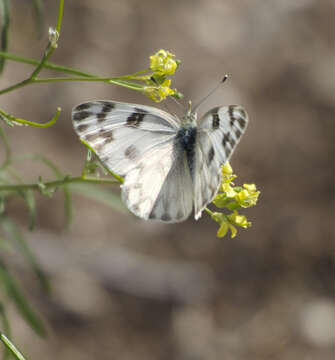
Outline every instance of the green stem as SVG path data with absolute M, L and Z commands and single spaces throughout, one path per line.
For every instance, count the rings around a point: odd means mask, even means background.
M 214 213 L 206 207 L 204 210 L 205 211 L 206 211 L 211 217 Z
M 0 90 L 0 95 L 7 93 L 14 90 L 30 84 L 37 83 L 44 83 L 61 82 L 68 81 L 72 82 L 79 81 L 99 81 L 107 83 L 118 85 L 132 90 L 143 91 L 143 85 L 128 81 L 121 78 L 114 78 L 96 77 L 90 76 L 92 77 L 65 77 L 45 78 L 41 79 L 39 78 L 31 77 L 18 83 L 4 89 Z M 31 76 L 35 76 L 35 70 Z M 40 70 L 36 73 L 38 74 Z
M 63 66 L 62 66 L 47 62 L 57 47 L 57 42 L 49 39 L 49 43 L 40 62 L 33 59 L 26 58 L 0 51 L 0 57 L 9 59 L 20 62 L 36 65 L 36 67 L 28 79 L 26 79 L 4 89 L 0 90 L 0 95 L 4 94 L 30 84 L 35 83 L 44 83 L 70 81 L 100 81 L 119 85 L 130 89 L 139 91 L 143 90 L 143 85 L 128 81 L 139 75 L 149 71 L 150 69 L 141 70 L 130 75 L 127 75 L 116 78 L 108 78 L 96 76 L 94 75 Z M 43 68 L 47 68 L 60 71 L 74 75 L 79 75 L 76 77 L 61 77 L 38 79 L 36 78 Z M 59 0 L 59 6 L 57 23 L 55 31 L 59 34 L 60 33 L 64 6 L 64 0 Z
M 107 83 L 112 84 L 118 85 L 129 89 L 139 91 L 143 91 L 144 86 L 143 85 L 117 78 L 92 77 L 54 77 L 56 78 L 52 78 L 34 79 L 30 82 L 33 83 L 45 83 L 62 82 L 67 81 L 71 82 L 84 81 L 92 81 L 99 82 L 99 81 Z
M 97 75 L 91 74 L 86 72 L 80 71 L 70 67 L 60 65 L 50 62 L 45 62 L 44 64 L 44 68 L 61 72 L 73 75 L 75 75 L 87 77 L 98 77 Z M 11 53 L 0 51 L 0 57 L 1 57 L 14 61 L 31 65 L 36 65 L 36 66 L 41 62 L 37 60 L 25 57 L 16 55 Z
M 58 107 L 54 116 L 49 122 L 42 124 L 26 120 L 19 118 L 17 118 L 7 113 L 0 109 L 0 114 L 7 118 L 9 120 L 13 122 L 19 123 L 25 125 L 44 128 L 48 127 L 54 124 L 57 120 L 60 114 L 62 108 Z
M 30 190 L 41 190 L 41 187 L 46 190 L 55 188 L 69 184 L 74 183 L 80 183 L 103 184 L 108 184 L 113 185 L 121 183 L 113 179 L 101 178 L 97 177 L 79 176 L 75 177 L 67 176 L 62 179 L 47 182 L 39 183 L 24 184 L 4 185 L 0 185 L 0 191 L 7 191 Z
M 112 81 L 116 82 L 117 81 L 110 78 L 100 77 L 55 77 L 53 78 L 38 78 L 33 80 L 33 83 L 47 83 L 58 82 L 71 81 L 69 82 L 76 81 L 89 81 L 106 82 L 108 83 Z
M 98 75 L 82 71 L 69 67 L 46 61 L 43 67 L 47 69 L 58 71 L 67 74 L 75 75 L 85 77 L 100 78 Z M 30 58 L 2 51 L 0 51 L 0 56 L 7 59 L 18 62 L 36 66 L 40 64 L 40 61 L 35 59 Z M 148 67 L 147 69 L 141 70 L 132 74 L 125 75 L 113 78 L 108 78 L 110 79 L 119 80 L 123 80 L 132 79 L 137 76 L 151 71 Z
M 5 133 L 1 127 L 0 129 L 0 137 L 1 137 L 4 144 L 5 152 L 5 158 L 3 162 L 0 167 L 0 170 L 5 168 L 10 162 L 11 158 L 11 151 L 10 146 L 8 142 L 8 140 Z
M 57 22 L 56 29 L 57 32 L 60 33 L 62 20 L 63 14 L 64 4 L 64 0 L 60 0 L 59 5 L 59 9 Z
M 26 360 L 22 353 L 17 349 L 14 345 L 4 334 L 0 332 L 0 339 L 6 347 L 13 355 L 17 360 Z
M 7 93 L 14 90 L 22 87 L 27 85 L 31 83 L 31 79 L 27 79 L 18 83 L 1 90 L 0 91 L 0 95 Z
M 49 40 L 49 42 L 41 61 L 38 63 L 35 69 L 32 73 L 29 78 L 11 86 L 1 90 L 0 95 L 11 91 L 27 85 L 33 83 L 38 74 L 40 73 L 45 64 L 57 47 L 57 44 Z M 64 4 L 64 0 L 59 0 L 59 7 L 57 23 L 56 28 L 56 32 L 60 33 L 61 24 L 62 20 Z
M 137 71 L 137 72 L 119 77 L 120 79 L 124 78 L 123 79 L 133 78 L 139 75 L 141 75 L 145 73 L 151 72 L 151 69 L 149 68 L 146 69 Z
M 30 80 L 29 83 L 32 83 L 33 81 L 41 71 L 44 65 L 44 64 L 50 57 L 56 48 L 57 47 L 51 46 L 53 45 L 49 42 L 46 50 L 45 51 L 42 59 L 31 75 L 28 80 Z
M 1 50 L 6 51 L 7 51 L 8 47 L 8 33 L 10 22 L 9 0 L 3 0 L 0 2 L 1 22 Z M 1 59 L 0 64 L 0 72 L 2 72 L 3 71 L 5 59 Z
M 41 61 L 33 72 L 30 77 L 31 80 L 35 79 L 40 72 L 44 66 L 44 64 L 50 57 L 53 53 L 57 47 L 57 43 L 53 43 L 50 39 L 47 48 Z M 58 17 L 57 21 L 56 30 L 57 34 L 60 34 L 61 26 L 62 21 L 64 4 L 64 0 L 59 0 L 59 4 Z

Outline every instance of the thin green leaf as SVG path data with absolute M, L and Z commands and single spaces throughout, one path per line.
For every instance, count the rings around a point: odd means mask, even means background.
M 80 183 L 70 184 L 69 186 L 71 190 L 83 196 L 93 199 L 106 205 L 121 213 L 128 214 L 130 213 L 128 211 L 120 199 L 120 195 L 115 193 L 100 186 L 99 187 L 94 184 Z
M 72 197 L 71 192 L 68 186 L 64 186 L 64 205 L 65 215 L 65 219 L 66 229 L 67 227 L 68 229 L 72 222 Z
M 5 198 L 2 196 L 0 196 L 0 215 L 2 215 L 5 211 L 6 205 Z
M 0 224 L 4 230 L 11 241 L 18 249 L 24 257 L 29 263 L 31 265 L 36 277 L 39 281 L 41 287 L 48 295 L 50 292 L 50 284 L 47 276 L 41 267 L 30 248 L 21 233 L 21 232 L 13 220 L 8 217 L 2 217 L 0 220 Z
M 43 4 L 42 0 L 33 0 L 33 6 L 34 14 L 36 21 L 36 23 L 38 35 L 39 39 L 42 36 L 43 32 L 44 25 L 43 10 Z
M 13 127 L 14 127 L 14 126 L 13 122 L 8 119 L 4 114 L 0 114 L 0 120 L 4 121 L 8 126 Z
M 42 163 L 53 171 L 56 176 L 60 178 L 64 178 L 64 174 L 62 172 L 52 161 L 41 155 L 37 154 L 27 154 L 23 156 L 21 156 L 16 158 L 16 160 L 23 160 L 30 159 L 36 161 L 38 161 Z M 64 196 L 64 205 L 65 217 L 66 227 L 69 227 L 72 221 L 72 203 L 71 194 L 70 190 L 68 186 L 64 186 L 63 188 Z M 41 186 L 43 187 L 43 182 L 41 182 Z
M 2 140 L 5 150 L 5 158 L 3 162 L 0 166 L 0 170 L 4 169 L 4 168 L 10 164 L 11 160 L 11 151 L 9 143 L 6 135 L 3 129 L 0 126 L 0 137 Z
M 7 336 L 11 336 L 11 332 L 9 323 L 5 309 L 4 305 L 0 302 L 0 316 L 2 320 L 2 327 L 5 333 L 9 335 Z M 11 354 L 10 350 L 6 347 L 4 349 L 3 356 L 3 360 L 7 360 L 9 359 Z
M 22 354 L 15 346 L 4 334 L 0 332 L 0 340 L 11 353 L 17 360 L 26 360 L 26 359 Z
M 7 270 L 5 264 L 0 260 L 0 278 L 2 283 L 6 289 L 8 295 L 13 302 L 23 318 L 26 322 L 38 335 L 42 336 L 46 336 L 46 331 L 44 325 L 39 317 L 32 308 L 28 301 L 21 290 L 15 279 L 10 274 Z
M 9 1 L 7 0 L 0 0 L 0 9 L 1 15 L 0 13 L 1 19 L 1 50 L 5 52 L 7 51 L 8 47 L 8 32 L 10 24 L 10 16 Z M 0 74 L 3 71 L 5 62 L 5 58 L 1 57 L 3 58 L 0 58 Z
M 45 123 L 39 123 L 19 118 L 5 112 L 4 110 L 0 109 L 0 114 L 2 119 L 6 119 L 14 124 L 19 125 L 34 126 L 32 127 L 46 128 L 51 126 L 55 124 L 55 122 L 58 120 L 61 110 L 60 106 L 56 109 L 56 113 L 53 118 L 49 121 Z M 2 91 L 0 91 L 0 93 L 5 93 Z
M 0 237 L 0 251 L 2 254 L 7 253 L 12 254 L 14 253 L 13 248 L 7 239 L 6 239 L 1 236 Z
M 34 229 L 36 218 L 36 204 L 34 194 L 35 193 L 31 190 L 27 190 L 22 192 L 22 195 L 25 201 L 28 208 L 29 214 L 29 219 L 30 217 L 29 224 L 29 229 L 32 231 Z

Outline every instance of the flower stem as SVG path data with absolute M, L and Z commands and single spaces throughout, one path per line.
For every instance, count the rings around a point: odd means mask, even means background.
M 14 345 L 4 334 L 0 332 L 0 340 L 5 346 L 13 355 L 17 360 L 26 360 L 24 356 L 22 354 Z
M 45 128 L 50 126 L 54 124 L 57 120 L 60 114 L 62 108 L 58 107 L 54 116 L 49 122 L 43 124 L 30 121 L 19 118 L 17 118 L 11 115 L 0 109 L 0 114 L 8 119 L 9 121 L 21 124 L 23 125 L 27 125 L 37 127 Z
M 62 20 L 63 14 L 64 4 L 64 0 L 60 0 L 59 5 L 58 17 L 57 21 L 56 30 L 59 34 L 60 33 Z
M 69 74 L 81 76 L 86 77 L 99 77 L 96 75 L 85 72 L 77 70 L 73 68 L 61 65 L 46 61 L 44 64 L 44 68 L 61 72 Z M 37 60 L 25 57 L 16 55 L 11 53 L 0 51 L 0 57 L 1 57 L 14 61 L 36 66 L 41 62 Z
M 206 207 L 204 210 L 205 211 L 211 216 L 213 215 L 213 212 Z
M 7 93 L 11 91 L 27 85 L 33 83 L 38 74 L 40 73 L 43 68 L 45 63 L 50 57 L 57 47 L 57 44 L 56 44 L 49 40 L 49 41 L 43 56 L 41 60 L 37 65 L 35 69 L 30 76 L 30 77 L 18 83 L 1 90 L 0 95 Z M 57 23 L 56 28 L 56 32 L 60 33 L 64 4 L 64 0 L 59 0 L 59 6 Z
M 42 186 L 45 190 L 49 189 L 53 189 L 62 186 L 73 183 L 81 183 L 104 184 L 120 184 L 119 182 L 113 179 L 102 178 L 96 177 L 80 176 L 74 177 L 70 176 L 66 176 L 62 179 L 41 183 L 19 184 L 9 185 L 11 184 L 0 185 L 0 191 L 7 191 L 30 190 L 41 190 Z

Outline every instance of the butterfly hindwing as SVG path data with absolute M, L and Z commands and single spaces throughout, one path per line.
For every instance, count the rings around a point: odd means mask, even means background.
M 196 220 L 200 217 L 203 210 L 213 199 L 217 193 L 221 182 L 221 165 L 228 161 L 246 128 L 248 121 L 248 116 L 244 109 L 240 106 L 234 105 L 218 107 L 212 109 L 201 118 L 198 128 L 198 132 L 196 148 L 195 165 L 196 173 L 194 181 L 194 210 Z
M 188 161 L 185 153 L 181 150 L 179 145 L 175 142 L 173 159 L 173 163 L 161 189 L 150 215 L 149 219 L 158 219 L 167 222 L 180 222 L 188 218 L 192 211 L 193 207 L 193 187 L 190 169 L 188 165 Z
M 126 175 L 124 183 L 122 186 L 122 196 L 123 200 L 131 211 L 136 215 L 144 219 L 149 219 L 167 222 L 178 222 L 184 220 L 191 214 L 193 205 L 192 200 L 192 181 L 185 154 L 176 148 L 174 140 L 166 143 L 144 155 L 140 163 Z

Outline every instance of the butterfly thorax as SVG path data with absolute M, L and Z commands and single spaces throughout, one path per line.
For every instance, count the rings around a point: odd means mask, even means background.
M 193 177 L 194 170 L 195 156 L 195 148 L 197 133 L 197 129 L 196 125 L 192 122 L 184 122 L 186 123 L 182 124 L 177 134 L 176 139 L 177 145 L 180 146 L 185 153 L 186 155 L 187 161 L 192 177 Z
M 181 124 L 181 126 L 192 125 L 192 126 L 196 126 L 197 118 L 197 114 L 196 112 L 192 112 L 190 108 L 189 109 L 186 114 L 182 119 Z

